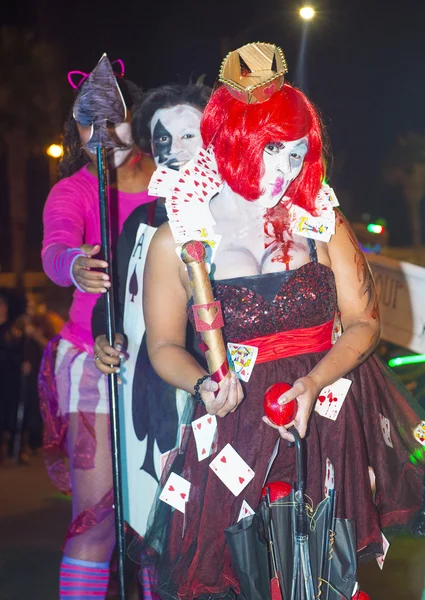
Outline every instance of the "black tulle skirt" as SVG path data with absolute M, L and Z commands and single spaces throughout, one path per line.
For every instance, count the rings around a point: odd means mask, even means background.
M 198 462 L 193 436 L 188 429 L 180 453 L 173 463 L 167 465 L 163 477 L 164 482 L 172 470 L 191 482 L 190 496 L 185 515 L 158 501 L 153 511 L 150 529 L 143 543 L 132 544 L 131 556 L 155 564 L 160 597 L 184 600 L 217 598 L 238 599 L 239 588 L 223 531 L 236 522 L 244 499 L 254 510 L 258 506 L 265 481 L 282 481 L 293 482 L 296 478 L 294 449 L 281 439 L 278 453 L 268 474 L 269 461 L 278 439 L 278 432 L 262 422 L 264 393 L 271 384 L 282 381 L 292 383 L 312 370 L 324 353 L 312 353 L 256 365 L 245 391 L 245 398 L 236 412 L 218 420 L 218 453 L 229 442 L 255 473 L 255 477 L 238 497 L 234 496 L 208 466 L 213 458 Z M 376 357 L 372 356 L 347 376 L 352 384 L 336 420 L 330 420 L 313 412 L 310 419 L 305 445 L 307 457 L 306 495 L 313 506 L 317 506 L 324 496 L 325 467 L 327 457 L 334 466 L 337 497 L 337 517 L 353 519 L 356 525 L 358 554 L 361 558 L 382 555 L 382 531 L 391 527 L 408 525 L 421 509 L 424 472 L 424 448 L 415 440 L 412 432 L 421 419 L 410 406 L 405 392 Z M 386 444 L 382 433 L 380 414 L 390 420 L 392 448 Z M 205 414 L 205 409 L 199 405 L 193 408 L 191 418 L 195 419 Z M 370 477 L 372 469 L 376 480 L 376 492 L 372 492 Z

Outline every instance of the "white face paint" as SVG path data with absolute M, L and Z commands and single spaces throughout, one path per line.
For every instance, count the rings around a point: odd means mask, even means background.
M 263 153 L 264 167 L 264 174 L 261 180 L 261 193 L 257 201 L 262 206 L 266 208 L 271 208 L 277 205 L 294 179 L 299 175 L 302 169 L 305 156 L 308 149 L 308 141 L 306 136 L 302 138 L 294 141 L 284 142 L 272 142 L 266 145 Z
M 150 127 L 152 142 L 152 149 L 155 162 L 157 166 L 165 166 L 177 170 L 189 161 L 193 156 L 197 146 L 202 145 L 200 130 L 200 124 L 202 116 L 202 112 L 194 107 L 186 104 L 182 104 L 168 108 L 160 109 L 156 111 L 152 119 Z
M 114 168 L 118 168 L 124 164 L 131 153 L 133 149 L 134 142 L 133 141 L 131 129 L 131 123 L 125 122 L 115 126 L 115 136 L 119 142 L 126 146 L 124 149 L 117 148 L 108 153 L 109 164 Z
M 125 148 L 118 148 L 109 150 L 107 154 L 109 165 L 115 169 L 123 165 L 133 150 L 134 142 L 132 137 L 131 126 L 130 122 L 123 122 L 112 128 L 110 132 L 111 136 L 116 140 L 117 144 L 125 146 Z M 83 126 L 77 123 L 77 127 L 79 132 L 81 143 L 85 146 L 89 141 L 93 132 L 93 126 Z M 94 164 L 96 164 L 96 155 L 86 149 L 86 152 Z

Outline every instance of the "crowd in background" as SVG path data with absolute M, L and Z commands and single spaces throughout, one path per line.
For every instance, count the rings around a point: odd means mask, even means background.
M 37 386 L 37 378 L 43 351 L 49 340 L 58 334 L 63 324 L 62 318 L 56 313 L 48 309 L 42 298 L 31 295 L 26 296 L 10 288 L 0 288 L 0 466 L 9 460 L 17 462 L 29 462 L 31 455 L 35 455 L 42 445 L 42 422 L 40 413 Z

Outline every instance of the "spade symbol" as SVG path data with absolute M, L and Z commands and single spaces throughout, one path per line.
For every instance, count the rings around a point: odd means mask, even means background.
M 129 283 L 129 292 L 131 296 L 131 302 L 134 302 L 134 298 L 138 293 L 139 289 L 137 276 L 136 271 L 136 266 L 135 264 L 134 270 Z
M 154 445 L 155 439 L 153 434 L 148 432 L 147 445 L 147 449 L 146 454 L 143 465 L 140 468 L 140 470 L 143 470 L 149 474 L 158 482 L 158 479 L 155 471 L 154 458 Z

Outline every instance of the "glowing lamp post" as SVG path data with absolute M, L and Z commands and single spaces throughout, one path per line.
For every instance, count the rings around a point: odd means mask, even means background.
M 47 149 L 46 152 L 49 157 L 57 159 L 63 156 L 63 149 L 62 145 L 55 144 L 51 144 Z
M 50 188 L 57 182 L 57 160 L 63 156 L 63 146 L 58 144 L 52 144 L 46 149 L 46 153 L 49 158 L 49 176 Z
M 300 9 L 299 13 L 302 19 L 309 21 L 310 20 L 315 16 L 315 9 L 310 6 L 305 6 Z
M 302 21 L 302 28 L 299 53 L 297 62 L 295 83 L 300 89 L 306 93 L 308 92 L 307 87 L 307 50 L 308 32 L 309 24 L 315 16 L 315 11 L 313 7 L 308 5 L 303 7 L 298 11 Z

